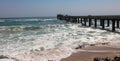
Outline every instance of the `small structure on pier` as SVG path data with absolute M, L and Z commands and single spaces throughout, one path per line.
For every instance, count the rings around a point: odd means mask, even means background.
M 120 26 L 119 21 L 120 23 L 120 15 L 105 15 L 97 16 L 99 15 L 95 16 L 90 15 L 86 16 L 71 16 L 59 14 L 57 15 L 57 19 L 62 20 L 66 20 L 68 22 L 76 23 L 80 23 L 85 26 L 90 26 L 89 27 L 94 23 L 94 27 L 97 28 L 98 24 L 98 19 L 101 27 L 102 25 L 102 29 L 105 29 L 105 23 L 107 23 L 107 27 L 111 26 L 109 25 L 112 24 L 112 31 L 115 31 L 117 27 L 118 29 Z M 92 22 L 93 22 L 93 23 L 92 24 Z M 110 22 L 111 22 L 111 23 L 110 24 Z M 88 22 L 88 25 L 87 24 Z

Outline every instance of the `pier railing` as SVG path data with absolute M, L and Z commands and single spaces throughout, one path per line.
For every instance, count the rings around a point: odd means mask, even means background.
M 97 22 L 99 19 L 100 23 L 99 21 L 100 25 L 101 27 L 102 25 L 102 29 L 105 29 L 105 21 L 107 21 L 107 27 L 111 26 L 109 25 L 111 24 L 112 26 L 112 31 L 116 31 L 117 30 L 115 29 L 120 27 L 119 21 L 120 23 L 120 15 L 103 15 L 97 16 L 99 15 L 94 16 L 90 15 L 86 16 L 73 16 L 63 15 L 59 14 L 58 16 L 57 14 L 57 19 L 61 20 L 65 20 L 69 22 L 76 23 L 80 23 L 85 26 L 90 26 L 89 27 L 92 25 L 92 21 L 94 23 L 94 27 L 97 28 L 98 24 L 97 26 L 98 22 Z M 111 23 L 109 22 L 113 22 Z M 88 25 L 87 24 L 88 22 Z

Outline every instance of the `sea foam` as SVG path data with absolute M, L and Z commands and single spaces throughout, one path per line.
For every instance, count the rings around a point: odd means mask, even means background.
M 41 31 L 39 30 L 32 31 L 28 31 L 12 34 L 10 34 L 9 33 L 8 38 L 2 38 L 4 41 L 5 39 L 7 43 L 8 41 L 7 45 L 2 45 L 1 47 L 0 53 L 4 54 L 2 55 L 7 55 L 11 57 L 13 57 L 21 61 L 46 61 L 51 60 L 56 61 L 60 61 L 60 59 L 64 58 L 69 56 L 76 51 L 75 48 L 76 46 L 81 45 L 88 46 L 86 45 L 93 44 L 107 42 L 112 42 L 116 41 L 119 42 L 120 38 L 120 34 L 109 32 L 104 30 L 96 29 L 86 27 L 82 27 L 78 25 L 80 24 L 69 24 L 65 25 L 54 25 L 54 27 L 51 27 L 50 25 L 43 31 L 48 33 L 43 34 L 40 34 Z M 3 47 L 9 47 L 7 48 L 2 48 Z M 1 34 L 2 36 L 4 35 L 2 34 Z M 12 41 L 14 42 L 9 42 Z

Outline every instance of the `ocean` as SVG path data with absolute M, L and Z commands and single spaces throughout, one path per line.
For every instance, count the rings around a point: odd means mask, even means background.
M 67 22 L 63 20 L 57 20 L 57 18 L 55 17 L 41 17 L 37 18 L 8 18 L 0 19 L 0 55 L 6 56 L 10 58 L 8 59 L 9 58 L 0 59 L 0 61 L 37 61 L 49 61 L 47 60 L 59 61 L 63 58 L 70 56 L 72 53 L 76 52 L 76 50 L 75 48 L 80 45 L 85 46 L 85 47 L 90 44 L 93 44 L 107 42 L 119 42 L 120 40 L 120 35 L 119 33 L 115 33 L 104 30 L 96 29 L 94 28 L 81 26 L 80 24 L 76 24 Z

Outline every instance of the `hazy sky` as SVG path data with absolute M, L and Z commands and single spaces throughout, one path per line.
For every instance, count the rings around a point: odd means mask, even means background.
M 55 16 L 60 13 L 62 14 L 77 15 L 119 15 L 120 13 L 120 0 L 0 0 L 0 17 L 22 17 L 37 16 Z

